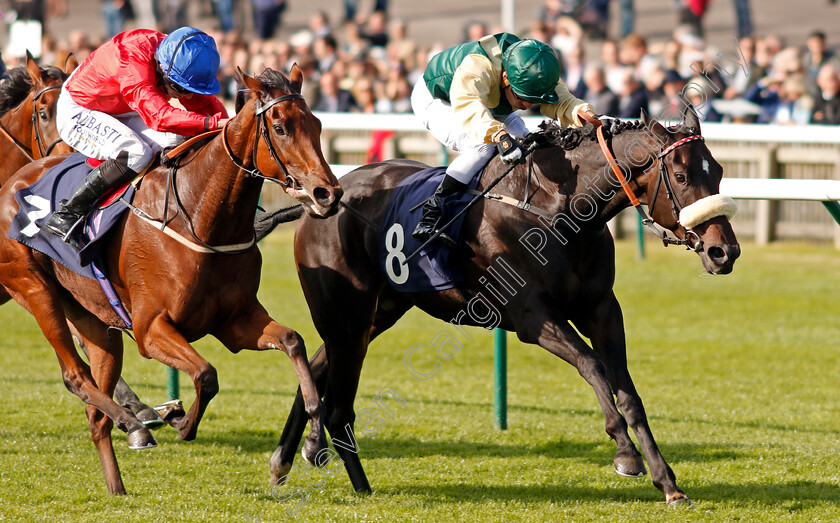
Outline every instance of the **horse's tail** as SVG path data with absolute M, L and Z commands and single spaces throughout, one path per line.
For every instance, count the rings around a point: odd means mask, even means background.
M 254 224 L 255 230 L 255 234 L 257 241 L 261 240 L 276 228 L 280 224 L 297 220 L 303 215 L 304 209 L 301 203 L 293 206 L 284 208 L 268 213 L 259 213 L 255 218 Z

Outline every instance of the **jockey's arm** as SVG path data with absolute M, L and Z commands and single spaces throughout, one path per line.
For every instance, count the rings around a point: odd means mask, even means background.
M 488 107 L 498 105 L 501 94 L 500 84 L 501 80 L 498 72 L 494 71 L 492 64 L 488 58 L 480 55 L 468 55 L 457 69 L 453 77 L 449 95 L 455 118 L 467 133 L 484 143 L 493 143 L 499 140 L 494 140 L 505 128 L 504 124 L 493 117 Z
M 558 120 L 563 127 L 581 127 L 585 121 L 580 118 L 580 112 L 588 112 L 594 116 L 592 106 L 588 103 L 573 96 L 564 82 L 560 79 L 555 90 L 559 98 L 558 104 L 542 104 L 539 111 L 545 116 Z

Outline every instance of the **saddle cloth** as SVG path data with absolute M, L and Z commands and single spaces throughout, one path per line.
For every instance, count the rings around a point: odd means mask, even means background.
M 394 190 L 387 204 L 380 231 L 380 263 L 389 284 L 399 292 L 424 292 L 448 289 L 454 287 L 455 283 L 463 280 L 463 273 L 451 263 L 451 249 L 440 241 L 435 241 L 406 264 L 405 259 L 423 244 L 410 236 L 422 216 L 422 204 L 436 189 L 445 174 L 446 167 L 433 167 L 416 172 L 404 179 Z M 453 217 L 474 197 L 470 194 L 461 193 L 449 196 L 444 201 L 441 225 L 445 224 Z M 444 231 L 454 239 L 458 241 L 465 214 Z M 473 189 L 480 178 L 480 172 L 469 185 Z
M 84 247 L 81 252 L 77 252 L 59 237 L 41 229 L 49 216 L 61 200 L 68 199 L 92 169 L 85 156 L 75 152 L 61 163 L 52 168 L 33 185 L 15 192 L 15 199 L 19 206 L 19 210 L 12 222 L 7 236 L 46 255 L 74 272 L 91 279 L 97 279 L 91 263 L 100 257 L 104 244 L 101 240 L 129 208 L 125 205 L 114 203 L 119 196 L 131 203 L 135 191 L 134 187 L 129 184 L 114 195 L 102 201 L 95 211 L 89 215 L 81 236 Z

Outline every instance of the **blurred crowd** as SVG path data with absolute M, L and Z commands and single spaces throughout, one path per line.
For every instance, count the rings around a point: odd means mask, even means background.
M 642 111 L 666 119 L 669 108 L 682 108 L 690 100 L 705 121 L 752 122 L 786 124 L 840 124 L 840 59 L 822 31 L 814 30 L 803 45 L 788 45 L 781 36 L 753 34 L 747 0 L 735 0 L 733 35 L 737 35 L 738 48 L 716 49 L 704 41 L 702 20 L 707 0 L 675 0 L 676 28 L 668 38 L 654 41 L 632 31 L 635 17 L 632 0 L 618 0 L 619 34 L 609 38 L 607 0 L 545 0 L 527 27 L 518 32 L 518 37 L 538 39 L 553 46 L 563 67 L 563 77 L 573 94 L 593 104 L 597 113 L 637 119 Z M 221 54 L 222 99 L 232 100 L 237 89 L 232 73 L 238 68 L 255 75 L 265 67 L 287 71 L 296 62 L 305 74 L 304 96 L 316 111 L 374 113 L 409 113 L 412 86 L 421 77 L 430 57 L 447 47 L 502 30 L 477 20 L 464 25 L 462 35 L 452 35 L 453 40 L 432 45 L 421 45 L 412 39 L 407 21 L 389 17 L 387 0 L 361 2 L 371 10 L 363 13 L 355 0 L 343 0 L 344 12 L 333 19 L 323 10 L 312 15 L 306 28 L 290 33 L 289 38 L 276 38 L 286 6 L 285 0 L 205 0 L 207 12 L 218 18 L 217 28 L 209 33 L 216 39 Z M 57 41 L 45 30 L 40 62 L 60 65 L 71 50 L 81 60 L 102 41 L 78 30 Z M 127 16 L 111 29 L 151 26 L 165 31 L 190 21 L 176 17 L 136 13 L 140 0 L 135 0 L 134 22 Z M 236 2 L 250 1 L 252 18 L 246 31 L 239 31 L 232 13 Z M 50 0 L 49 9 L 67 9 L 62 0 Z M 107 3 L 115 1 L 122 10 L 126 0 L 103 0 L 103 17 Z M 157 0 L 176 6 L 187 0 Z M 20 60 L 4 55 L 8 67 Z

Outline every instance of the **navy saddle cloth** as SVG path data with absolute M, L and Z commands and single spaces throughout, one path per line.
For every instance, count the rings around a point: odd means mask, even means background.
M 441 290 L 454 287 L 455 283 L 464 279 L 459 267 L 454 267 L 450 261 L 451 249 L 440 241 L 435 241 L 406 264 L 405 259 L 423 244 L 410 236 L 422 216 L 422 204 L 435 190 L 445 175 L 446 167 L 433 167 L 416 172 L 404 179 L 394 190 L 387 204 L 380 232 L 380 263 L 389 284 L 399 292 L 423 292 Z M 474 196 L 466 192 L 446 197 L 444 204 L 441 225 L 445 224 L 461 210 Z M 457 241 L 466 213 L 444 231 Z M 469 187 L 475 188 L 481 175 L 476 175 Z
M 125 205 L 119 203 L 97 208 L 87 219 L 82 236 L 83 251 L 77 252 L 60 238 L 42 229 L 50 214 L 60 201 L 69 198 L 91 170 L 86 157 L 79 153 L 75 153 L 51 169 L 32 186 L 17 191 L 15 199 L 20 209 L 12 221 L 8 236 L 46 255 L 77 273 L 91 279 L 96 279 L 91 263 L 101 255 L 104 244 L 101 239 L 129 208 Z M 129 185 L 121 197 L 131 203 L 134 193 L 134 187 Z

